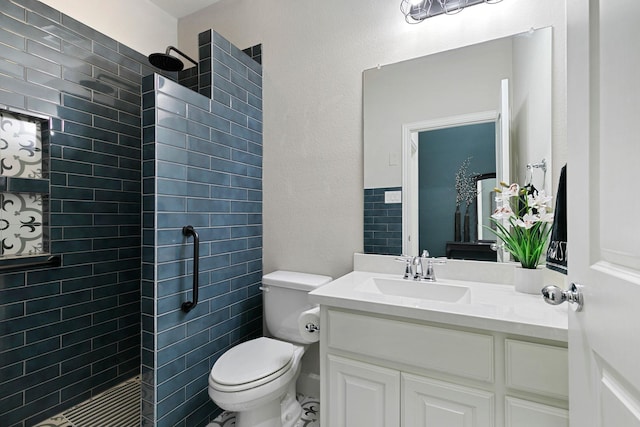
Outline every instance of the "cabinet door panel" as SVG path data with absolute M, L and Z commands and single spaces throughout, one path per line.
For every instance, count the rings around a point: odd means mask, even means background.
M 328 354 L 329 396 L 328 404 L 330 409 L 328 425 L 332 427 L 391 427 L 399 425 L 400 413 L 400 373 L 397 371 Z
M 567 410 L 511 397 L 507 397 L 505 404 L 505 427 L 569 427 L 569 414 Z
M 565 400 L 568 399 L 568 362 L 567 349 L 558 347 L 507 339 L 505 342 L 506 386 L 528 392 L 531 392 Z
M 409 427 L 494 427 L 494 394 L 486 391 L 478 390 L 445 382 L 403 373 L 402 378 L 403 405 L 402 412 L 402 427 Z

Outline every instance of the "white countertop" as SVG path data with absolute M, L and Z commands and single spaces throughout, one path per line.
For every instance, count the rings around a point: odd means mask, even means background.
M 567 341 L 567 305 L 553 306 L 545 303 L 541 296 L 517 293 L 511 285 L 464 281 L 447 279 L 442 281 L 450 284 L 470 287 L 470 302 L 450 303 L 366 292 L 356 289 L 366 280 L 375 277 L 395 279 L 401 279 L 402 274 L 388 274 L 379 272 L 353 271 L 317 289 L 309 294 L 312 303 L 379 314 L 501 332 L 558 341 Z M 431 282 L 421 282 L 426 288 Z

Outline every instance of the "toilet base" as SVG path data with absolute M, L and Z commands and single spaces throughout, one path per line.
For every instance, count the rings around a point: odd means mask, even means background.
M 302 407 L 296 398 L 295 384 L 290 390 L 290 392 L 286 394 L 282 400 L 281 405 L 281 417 L 282 427 L 294 427 L 296 423 L 300 420 L 302 413 Z
M 299 420 L 302 414 L 302 407 L 295 397 L 295 389 L 293 393 L 289 392 L 279 401 L 276 400 L 252 410 L 241 411 L 236 413 L 236 427 L 294 427 Z

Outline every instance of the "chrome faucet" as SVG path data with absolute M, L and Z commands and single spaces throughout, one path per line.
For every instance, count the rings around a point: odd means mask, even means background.
M 423 280 L 432 282 L 436 281 L 436 278 L 434 266 L 435 263 L 442 264 L 446 261 L 435 258 L 430 258 L 428 250 L 423 250 L 421 256 L 416 256 L 412 257 L 408 256 L 402 256 L 395 259 L 399 261 L 405 262 L 405 269 L 403 278 L 408 280 L 411 279 L 417 281 Z

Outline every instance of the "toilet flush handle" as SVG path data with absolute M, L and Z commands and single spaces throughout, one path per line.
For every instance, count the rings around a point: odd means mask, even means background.
M 270 291 L 269 287 L 265 286 L 261 286 L 260 285 L 259 290 L 266 292 L 269 292 Z

